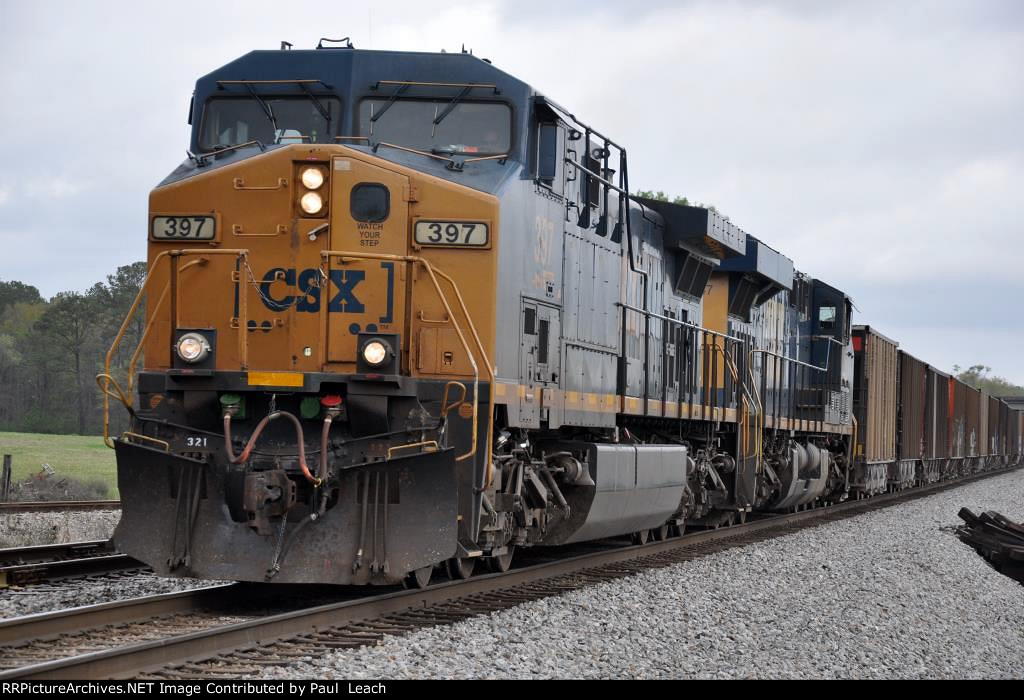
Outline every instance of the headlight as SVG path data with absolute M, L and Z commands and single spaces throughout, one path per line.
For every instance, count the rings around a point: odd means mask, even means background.
M 184 361 L 190 363 L 197 363 L 203 361 L 208 355 L 211 349 L 210 344 L 204 336 L 198 333 L 187 333 L 180 337 L 175 347 L 178 356 Z
M 362 353 L 364 359 L 370 366 L 380 366 L 386 362 L 390 353 L 390 349 L 385 342 L 378 340 L 372 340 L 363 346 Z
M 319 168 L 311 167 L 303 170 L 300 176 L 303 186 L 311 190 L 319 189 L 323 184 L 325 179 L 322 171 Z
M 300 199 L 300 205 L 305 214 L 314 215 L 320 212 L 323 207 L 323 201 L 320 195 L 314 192 L 308 192 Z

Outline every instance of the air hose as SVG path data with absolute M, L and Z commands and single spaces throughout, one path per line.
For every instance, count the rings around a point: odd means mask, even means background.
M 315 476 L 311 473 L 306 463 L 303 431 L 300 421 L 293 414 L 283 411 L 274 411 L 263 418 L 257 425 L 241 453 L 237 456 L 233 453 L 231 433 L 231 411 L 226 411 L 223 418 L 224 428 L 225 446 L 228 458 L 232 464 L 244 463 L 249 457 L 258 438 L 268 423 L 280 417 L 287 417 L 296 427 L 299 464 L 304 477 L 311 483 L 318 487 L 322 481 L 326 458 L 322 453 L 321 458 L 321 476 Z

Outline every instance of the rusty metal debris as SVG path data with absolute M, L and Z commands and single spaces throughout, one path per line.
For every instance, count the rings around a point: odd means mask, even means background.
M 965 523 L 956 529 L 957 536 L 964 542 L 972 547 L 996 570 L 1024 584 L 1024 523 L 1019 524 L 994 511 L 986 511 L 979 515 L 966 508 L 962 508 L 958 515 Z

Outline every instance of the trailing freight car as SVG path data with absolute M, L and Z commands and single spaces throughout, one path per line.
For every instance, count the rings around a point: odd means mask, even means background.
M 858 427 L 854 457 L 854 477 L 851 484 L 853 490 L 864 495 L 885 492 L 892 477 L 897 484 L 905 481 L 899 472 L 900 463 L 897 459 L 897 378 L 899 367 L 897 343 L 867 326 L 854 326 L 853 331 L 853 346 L 855 355 L 853 405 Z
M 899 354 L 897 425 L 896 433 L 898 460 L 897 469 L 890 470 L 889 485 L 898 489 L 910 487 L 918 480 L 927 482 L 926 456 L 929 452 L 926 426 L 929 419 L 928 365 L 900 349 Z

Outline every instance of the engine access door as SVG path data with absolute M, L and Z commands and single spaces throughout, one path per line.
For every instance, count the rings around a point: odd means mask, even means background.
M 527 425 L 535 425 L 537 420 L 549 418 L 542 414 L 540 393 L 543 389 L 558 388 L 561 369 L 561 335 L 560 310 L 556 307 L 523 298 L 522 307 L 520 384 L 525 388 L 520 397 L 520 415 Z
M 408 199 L 410 183 L 408 177 L 351 156 L 338 156 L 332 160 L 332 190 L 330 240 L 330 251 L 351 253 L 350 257 L 332 255 L 325 265 L 330 282 L 330 292 L 327 297 L 327 362 L 334 371 L 355 371 L 358 333 L 394 333 L 400 336 L 402 358 L 407 356 L 408 340 L 404 335 L 406 301 L 405 282 L 407 271 L 403 262 L 378 258 L 364 258 L 359 256 L 405 256 L 408 251 Z

